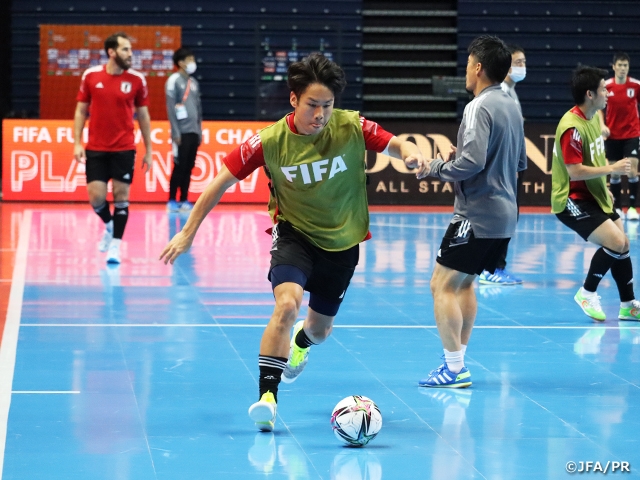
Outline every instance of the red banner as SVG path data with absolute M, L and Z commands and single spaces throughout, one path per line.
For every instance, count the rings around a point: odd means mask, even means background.
M 125 32 L 131 41 L 133 52 L 133 61 L 132 68 L 144 74 L 148 83 L 150 99 L 149 111 L 152 119 L 159 120 L 167 120 L 164 93 L 164 85 L 168 76 L 174 71 L 172 56 L 174 51 L 181 46 L 181 26 L 83 25 L 40 25 L 40 118 L 45 119 L 73 118 L 82 73 L 89 67 L 105 64 L 108 58 L 104 49 L 104 40 L 114 33 Z
M 85 165 L 73 159 L 73 120 L 20 120 L 3 120 L 3 167 L 2 184 L 4 200 L 46 201 L 87 201 Z M 223 158 L 234 148 L 272 122 L 204 121 L 203 126 L 203 138 L 198 153 L 190 187 L 189 199 L 194 202 L 221 168 Z M 136 124 L 135 134 L 137 149 L 135 173 L 131 190 L 131 202 L 164 202 L 168 200 L 169 182 L 173 164 L 173 158 L 169 123 L 165 121 L 151 121 L 151 135 L 153 146 L 153 167 L 150 172 L 142 173 L 141 161 L 145 151 L 140 132 Z M 269 195 L 266 177 L 262 169 L 258 169 L 248 177 L 229 189 L 222 197 L 221 202 L 266 203 Z M 89 128 L 85 127 L 84 138 L 86 143 Z

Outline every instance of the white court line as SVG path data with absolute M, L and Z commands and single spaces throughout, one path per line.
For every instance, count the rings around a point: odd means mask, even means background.
M 12 389 L 19 329 L 20 325 L 26 270 L 27 257 L 32 219 L 32 211 L 28 209 L 24 211 L 20 226 L 20 233 L 15 256 L 14 267 L 4 330 L 0 347 L 0 479 L 2 478 L 9 412 L 12 393 Z
M 75 391 L 12 391 L 12 394 L 79 394 L 82 392 L 78 391 L 73 390 Z
M 23 323 L 20 327 L 59 327 L 63 328 L 76 327 L 80 327 L 84 328 L 91 327 L 141 328 L 216 328 L 220 327 L 231 328 L 264 328 L 267 324 L 225 324 L 215 323 L 193 324 L 109 324 L 87 323 L 43 324 Z M 640 323 L 630 322 L 630 325 L 608 326 L 601 325 L 565 326 L 533 325 L 534 326 L 518 325 L 475 325 L 473 329 L 519 329 L 523 330 L 534 329 L 582 330 L 595 328 L 602 329 L 619 330 L 640 328 Z M 436 325 L 334 325 L 333 328 L 387 329 L 436 329 Z

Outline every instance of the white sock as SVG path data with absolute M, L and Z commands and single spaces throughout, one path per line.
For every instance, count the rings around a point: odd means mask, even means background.
M 622 308 L 626 308 L 633 307 L 632 301 L 627 301 L 629 302 L 620 302 L 620 307 Z
M 450 371 L 454 373 L 459 373 L 464 367 L 464 355 L 463 350 L 453 352 L 447 351 L 449 350 L 444 349 L 445 361 Z
M 467 346 L 468 345 L 462 344 L 461 345 L 461 349 L 463 356 L 466 354 Z
M 595 295 L 596 295 L 597 292 L 591 292 L 584 289 L 584 287 L 581 287 L 581 291 L 583 296 L 586 297 L 591 297 Z

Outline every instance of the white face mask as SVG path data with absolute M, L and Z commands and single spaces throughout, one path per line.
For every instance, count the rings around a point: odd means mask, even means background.
M 185 68 L 186 73 L 190 75 L 194 73 L 196 71 L 197 67 L 196 63 L 195 62 L 191 62 L 186 65 Z
M 512 67 L 511 68 L 511 72 L 509 75 L 511 79 L 512 80 L 517 83 L 525 79 L 526 75 L 526 67 L 522 67 L 514 66 Z

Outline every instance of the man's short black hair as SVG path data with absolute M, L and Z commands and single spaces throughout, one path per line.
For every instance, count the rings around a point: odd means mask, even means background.
M 300 61 L 291 64 L 288 69 L 288 76 L 287 83 L 289 88 L 299 98 L 311 84 L 317 83 L 326 86 L 336 96 L 342 92 L 346 85 L 346 81 L 345 74 L 341 67 L 328 59 L 320 53 L 311 53 L 311 54 Z
M 519 45 L 515 44 L 509 44 L 507 47 L 509 51 L 511 54 L 512 55 L 518 52 L 525 54 L 525 52 L 524 48 Z
M 116 32 L 107 38 L 104 43 L 104 49 L 108 56 L 108 50 L 110 49 L 117 50 L 119 43 L 118 38 L 123 38 L 128 40 L 130 38 L 123 32 Z
M 506 45 L 502 40 L 495 36 L 487 35 L 481 35 L 473 40 L 468 48 L 468 53 L 474 57 L 480 63 L 487 77 L 494 83 L 499 83 L 503 82 L 511 67 L 511 53 Z
M 571 82 L 571 92 L 576 105 L 582 105 L 585 101 L 586 93 L 589 91 L 596 92 L 600 85 L 601 80 L 605 79 L 608 73 L 606 70 L 595 67 L 585 66 L 580 66 L 573 71 Z
M 187 48 L 183 47 L 181 47 L 174 52 L 173 57 L 173 62 L 176 67 L 179 68 L 178 62 L 185 60 L 186 58 L 190 56 L 194 56 L 193 52 Z
M 614 65 L 619 61 L 626 61 L 630 63 L 630 59 L 629 55 L 625 52 L 620 51 L 615 53 L 613 57 L 613 61 L 612 65 Z

